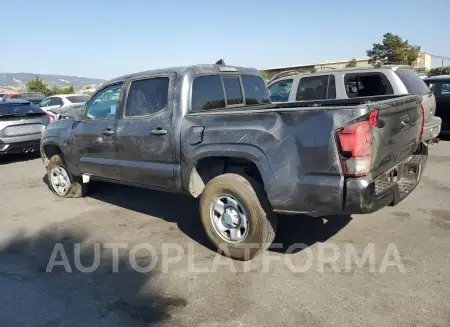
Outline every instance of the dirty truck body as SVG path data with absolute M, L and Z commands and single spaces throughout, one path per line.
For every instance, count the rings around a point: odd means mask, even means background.
M 167 191 L 187 193 L 200 198 L 200 212 L 206 232 L 215 245 L 225 244 L 230 257 L 248 260 L 272 242 L 276 227 L 276 213 L 305 213 L 338 214 L 370 213 L 389 205 L 395 205 L 408 195 L 418 183 L 427 160 L 427 146 L 421 142 L 424 121 L 420 95 L 388 96 L 340 100 L 306 101 L 299 103 L 271 104 L 265 83 L 256 69 L 218 65 L 200 65 L 152 71 L 126 76 L 105 83 L 85 105 L 83 119 L 58 121 L 48 126 L 42 136 L 41 152 L 48 171 L 50 188 L 59 196 L 84 196 L 88 182 L 94 179 Z M 96 116 L 95 107 L 110 89 L 116 100 L 108 100 L 108 115 Z M 151 89 L 137 86 L 145 83 L 158 91 L 143 103 L 141 91 L 151 93 Z M 243 250 L 250 243 L 258 243 L 258 247 L 247 252 Z M 136 110 L 147 106 L 157 109 L 141 112 Z M 148 104 L 162 94 L 163 99 Z

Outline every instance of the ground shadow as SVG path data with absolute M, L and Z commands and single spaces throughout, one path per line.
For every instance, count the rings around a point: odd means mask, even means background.
M 285 253 L 295 253 L 318 242 L 324 242 L 336 234 L 349 223 L 352 219 L 350 215 L 338 215 L 319 217 L 313 217 L 305 215 L 278 215 L 278 230 L 273 245 L 270 250 L 274 252 Z
M 6 244 L 0 247 L 0 292 L 2 296 L 0 300 L 0 325 L 9 327 L 26 326 L 146 326 L 170 319 L 170 310 L 175 307 L 186 306 L 186 300 L 179 298 L 170 298 L 159 296 L 152 286 L 151 281 L 156 272 L 144 273 L 133 269 L 129 262 L 129 256 L 123 253 L 118 256 L 118 268 L 114 269 L 111 249 L 104 249 L 101 244 L 90 240 L 86 233 L 59 225 L 44 230 L 33 236 L 19 233 Z M 77 258 L 84 267 L 90 267 L 98 257 L 98 268 L 90 272 L 82 272 L 77 267 Z M 56 243 L 63 251 L 58 252 L 56 260 L 67 265 L 49 265 Z M 148 257 L 138 257 L 139 266 L 146 267 L 142 262 L 152 260 Z M 81 244 L 82 252 L 76 255 L 75 244 Z M 98 252 L 96 252 L 94 243 L 98 245 Z M 65 260 L 64 252 L 67 256 Z
M 0 158 L 0 165 L 11 164 L 11 163 L 28 161 L 36 159 L 40 157 L 40 156 L 39 152 L 33 152 L 35 153 L 23 154 L 11 154 L 1 155 Z
M 214 250 L 205 234 L 200 220 L 199 211 L 199 200 L 188 195 L 151 190 L 142 188 L 101 182 L 94 182 L 89 184 L 89 197 L 117 206 L 130 210 L 162 219 L 171 222 L 176 223 L 179 229 L 186 235 L 196 242 L 205 247 Z
M 108 183 L 94 182 L 89 185 L 89 197 L 133 211 L 157 217 L 176 224 L 182 232 L 196 242 L 213 251 L 215 250 L 207 238 L 199 217 L 199 201 L 187 195 L 155 191 L 141 188 Z M 278 231 L 274 241 L 277 245 L 270 249 L 275 252 L 286 253 L 286 252 L 295 253 L 301 250 L 301 248 L 289 249 L 291 245 L 301 243 L 309 246 L 317 242 L 323 242 L 332 237 L 350 222 L 351 216 L 344 215 L 329 216 L 325 219 L 320 217 L 312 217 L 304 215 L 278 215 Z M 47 182 L 45 176 L 43 181 Z

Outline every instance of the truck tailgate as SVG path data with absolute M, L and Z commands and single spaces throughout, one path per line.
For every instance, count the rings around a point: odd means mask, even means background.
M 417 149 L 422 128 L 423 120 L 423 115 L 420 96 L 410 96 L 397 99 L 392 99 L 379 102 L 369 106 L 371 112 L 378 110 L 378 122 L 376 126 L 372 128 L 372 166 L 371 175 L 375 177 L 386 172 L 406 159 Z

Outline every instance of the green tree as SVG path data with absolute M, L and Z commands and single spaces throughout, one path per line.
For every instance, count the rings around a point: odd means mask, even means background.
M 450 66 L 446 66 L 448 67 L 440 67 L 434 68 L 427 72 L 427 76 L 429 77 L 433 76 L 446 75 L 450 75 Z
M 74 94 L 75 92 L 75 90 L 72 84 L 71 86 L 65 87 L 53 87 L 50 92 L 50 95 L 63 94 Z
M 349 63 L 347 63 L 345 67 L 349 68 L 354 67 L 358 66 L 357 65 L 356 59 L 354 58 L 350 60 Z
M 373 64 L 379 63 L 392 62 L 408 65 L 414 65 L 418 58 L 420 53 L 420 46 L 412 45 L 406 40 L 405 41 L 399 36 L 391 33 L 387 33 L 383 35 L 383 39 L 382 43 L 374 43 L 372 49 L 366 51 L 367 55 L 370 59 L 369 62 Z
M 260 73 L 263 79 L 265 80 L 269 80 L 269 75 L 267 71 L 263 70 L 261 70 Z
M 31 92 L 40 92 L 44 94 L 45 96 L 49 96 L 51 93 L 51 91 L 45 81 L 41 79 L 38 77 L 37 77 L 34 79 L 29 81 L 26 85 L 28 91 Z

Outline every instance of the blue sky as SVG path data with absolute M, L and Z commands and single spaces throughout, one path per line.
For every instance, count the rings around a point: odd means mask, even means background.
M 28 0 L 0 0 L 2 11 L 0 26 L 2 41 L 0 56 L 0 72 L 26 72 L 46 74 L 61 74 L 108 79 L 128 73 L 162 67 L 203 63 L 212 63 L 223 57 L 228 64 L 265 68 L 338 60 L 365 56 L 365 51 L 375 42 L 380 42 L 384 33 L 391 32 L 398 34 L 429 53 L 450 57 L 449 33 L 450 29 L 450 0 L 444 0 L 398 0 L 369 2 L 341 0 L 332 1 L 270 0 L 174 0 L 170 1 L 150 0 L 81 0 L 71 1 L 49 0 L 42 1 Z

